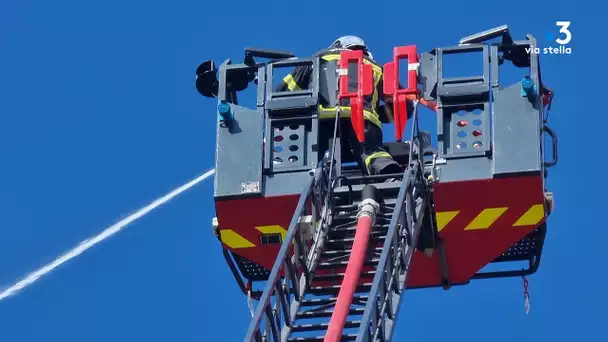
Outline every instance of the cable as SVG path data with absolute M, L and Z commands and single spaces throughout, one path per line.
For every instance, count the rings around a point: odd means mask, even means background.
M 24 278 L 8 288 L 0 292 L 0 301 L 8 297 L 16 294 L 23 289 L 33 284 L 43 276 L 51 272 L 63 264 L 76 257 L 92 247 L 119 232 L 131 223 L 142 217 L 160 206 L 168 202 L 185 191 L 195 186 L 215 173 L 215 169 L 212 169 L 161 197 L 115 224 L 107 228 L 97 235 L 84 241 L 66 253 L 60 256 L 50 263 L 29 274 Z

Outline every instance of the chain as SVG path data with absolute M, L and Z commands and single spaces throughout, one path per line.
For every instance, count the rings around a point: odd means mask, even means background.
M 529 315 L 530 313 L 529 285 L 527 278 L 524 276 L 522 276 L 523 281 L 524 293 L 525 305 L 526 315 Z

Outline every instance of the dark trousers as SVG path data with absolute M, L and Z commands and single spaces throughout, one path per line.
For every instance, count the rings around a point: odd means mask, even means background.
M 388 152 L 382 148 L 383 138 L 382 129 L 376 125 L 366 120 L 365 123 L 365 139 L 364 143 L 359 143 L 353 130 L 349 139 L 351 152 L 356 156 L 360 156 L 360 164 L 366 171 L 368 175 L 376 175 L 402 173 L 402 169 L 396 161 L 394 161 Z

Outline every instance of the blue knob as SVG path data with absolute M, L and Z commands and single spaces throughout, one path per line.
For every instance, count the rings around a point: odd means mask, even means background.
M 524 97 L 529 97 L 534 95 L 536 91 L 535 92 L 536 88 L 534 82 L 529 76 L 524 76 L 524 77 L 521 81 L 521 96 Z
M 224 100 L 222 100 L 218 105 L 218 113 L 219 117 L 217 118 L 221 121 L 229 121 L 233 119 L 233 114 L 232 109 L 229 103 L 228 103 Z

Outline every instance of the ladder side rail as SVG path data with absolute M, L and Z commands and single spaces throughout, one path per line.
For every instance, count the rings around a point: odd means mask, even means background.
M 411 130 L 410 159 L 409 167 L 406 169 L 396 203 L 375 275 L 358 331 L 356 342 L 390 341 L 402 294 L 406 286 L 410 263 L 418 241 L 421 224 L 428 203 L 424 198 L 426 190 L 419 186 L 424 185 L 423 176 L 422 146 L 419 137 L 418 111 L 415 107 L 412 119 L 413 124 Z M 414 146 L 418 152 L 418 156 L 414 159 Z M 388 325 L 384 317 L 388 314 Z
M 390 251 L 394 243 L 394 240 L 398 238 L 398 231 L 397 226 L 400 220 L 399 219 L 404 206 L 406 192 L 409 187 L 411 170 L 408 169 L 398 195 L 397 203 L 395 205 L 395 209 L 387 233 L 387 237 L 384 242 L 382 252 L 376 271 L 366 306 L 362 317 L 358 335 L 356 342 L 365 342 L 370 341 L 370 328 L 373 332 L 377 327 L 379 322 L 377 309 L 378 295 L 381 287 L 385 281 L 386 274 L 383 270 L 387 267 Z
M 291 286 L 286 288 L 287 291 L 293 291 L 293 299 L 285 312 L 286 318 L 281 333 L 281 341 L 285 341 L 290 337 L 303 299 L 310 285 L 316 269 L 318 260 L 322 253 L 327 231 L 329 227 L 328 221 L 333 204 L 331 200 L 332 193 L 336 184 L 335 179 L 330 183 L 328 164 L 322 160 L 319 164 L 320 171 L 319 178 L 312 184 L 312 191 L 313 209 L 310 222 L 315 231 L 312 235 L 312 240 L 306 254 L 303 248 L 302 252 L 294 256 L 299 263 L 304 264 L 302 274 L 298 274 L 296 269 L 292 268 L 292 263 L 289 257 L 286 261 L 290 270 L 289 275 L 291 279 Z M 289 301 L 291 298 L 288 294 L 285 300 Z
M 281 321 L 280 314 L 284 315 L 284 324 L 288 326 L 292 324 L 290 316 L 290 297 L 299 297 L 304 288 L 295 284 L 297 277 L 295 273 L 299 267 L 308 282 L 310 277 L 306 259 L 306 247 L 299 234 L 300 218 L 307 208 L 311 196 L 319 196 L 314 192 L 316 185 L 325 177 L 323 168 L 317 168 L 305 186 L 299 200 L 284 240 L 257 306 L 245 338 L 246 342 L 257 341 L 258 336 L 267 336 L 267 341 L 280 341 Z M 289 250 L 293 244 L 295 248 L 294 255 L 300 257 L 296 260 L 297 266 L 292 262 Z M 273 312 L 271 300 L 273 296 L 281 309 Z M 282 270 L 289 284 L 284 290 L 282 280 Z M 265 334 L 261 332 L 262 324 L 267 325 Z M 272 340 L 267 334 L 272 333 Z M 267 324 L 263 322 L 265 317 Z
M 298 227 L 299 219 L 305 208 L 306 203 L 313 187 L 313 179 L 311 178 L 305 187 L 301 195 L 284 240 L 261 297 L 257 306 L 253 317 L 248 329 L 245 339 L 246 342 L 254 341 L 255 334 L 260 332 L 263 316 L 272 316 L 271 309 L 272 304 L 271 299 L 272 296 L 279 293 L 278 288 L 280 285 L 280 273 L 289 257 L 288 250 L 292 242 L 296 236 L 296 231 Z M 278 331 L 280 331 L 280 326 L 275 326 L 272 317 L 267 317 L 267 321 L 272 329 L 273 337 L 272 341 L 279 341 Z M 279 296 L 275 296 L 279 300 L 281 300 Z M 298 243 L 295 248 L 299 248 Z
M 422 192 L 426 191 L 419 188 L 419 182 L 410 183 L 412 191 L 406 191 L 405 212 L 404 225 L 397 241 L 399 247 L 391 251 L 396 255 L 390 259 L 394 264 L 388 283 L 386 292 L 382 298 L 384 305 L 380 306 L 380 319 L 382 331 L 376 330 L 373 341 L 379 336 L 382 336 L 384 341 L 391 341 L 393 332 L 398 315 L 400 302 L 406 288 L 410 265 L 414 253 L 419 239 L 422 221 L 427 210 L 428 203 Z M 422 180 L 421 164 L 415 162 L 419 172 L 414 171 L 416 180 Z
M 313 191 L 313 199 L 315 202 L 315 209 L 319 209 L 313 212 L 313 221 L 319 222 L 313 237 L 310 252 L 306 257 L 306 269 L 310 272 L 314 273 L 325 242 L 327 232 L 329 228 L 328 219 L 332 213 L 333 202 L 331 198 L 337 184 L 335 177 L 333 180 L 329 174 L 328 164 L 324 159 L 320 163 L 323 170 L 320 174 L 321 179 L 315 183 Z
M 387 235 L 383 248 L 366 307 L 361 320 L 361 324 L 356 342 L 378 341 L 390 341 L 400 303 L 401 297 L 405 289 L 411 260 L 418 240 L 422 219 L 426 209 L 426 201 L 415 195 L 416 180 L 420 178 L 419 164 L 414 161 L 414 168 L 407 177 L 402 186 Z M 412 232 L 407 235 L 406 231 Z

